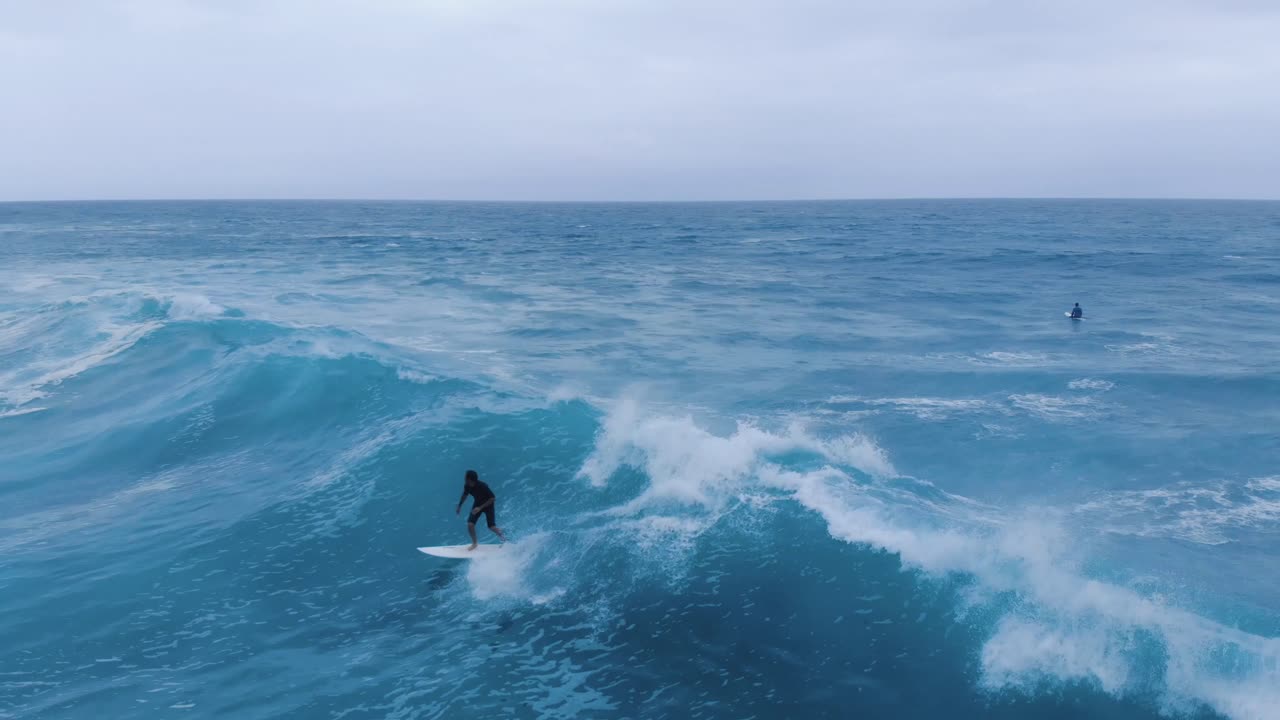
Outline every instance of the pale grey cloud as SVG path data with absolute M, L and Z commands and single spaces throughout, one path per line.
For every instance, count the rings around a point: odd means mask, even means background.
M 1280 92 L 1280 6 L 1270 2 L 907 0 L 903 2 L 816 0 L 669 3 L 665 1 L 327 0 L 10 0 L 0 6 L 0 199 L 103 197 L 331 197 L 588 199 L 984 196 L 1121 196 L 1280 197 Z

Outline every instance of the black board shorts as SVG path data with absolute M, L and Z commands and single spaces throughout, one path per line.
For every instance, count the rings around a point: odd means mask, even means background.
M 491 504 L 480 512 L 486 517 L 488 527 L 492 527 L 496 526 L 495 515 L 495 505 Z M 478 519 L 478 516 L 468 515 L 468 524 L 474 525 Z

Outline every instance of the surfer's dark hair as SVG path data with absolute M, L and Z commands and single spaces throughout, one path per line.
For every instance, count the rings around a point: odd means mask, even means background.
M 478 475 L 476 471 L 472 470 L 467 470 L 465 474 L 465 480 L 469 482 L 472 481 L 478 481 Z

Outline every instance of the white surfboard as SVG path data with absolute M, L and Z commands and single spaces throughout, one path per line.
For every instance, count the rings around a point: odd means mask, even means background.
M 1069 318 L 1075 320 L 1084 320 L 1083 316 L 1081 317 L 1072 317 L 1070 312 L 1064 312 L 1064 315 Z
M 420 552 L 437 557 L 456 559 L 470 559 L 482 556 L 489 556 L 502 550 L 503 545 L 487 544 L 480 544 L 473 550 L 468 550 L 470 545 L 437 546 L 417 548 Z

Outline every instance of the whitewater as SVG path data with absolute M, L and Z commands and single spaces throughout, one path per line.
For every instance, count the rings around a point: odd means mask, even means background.
M 853 718 L 1280 718 L 1280 203 L 1160 201 L 927 201 L 629 204 L 315 202 L 0 203 L 0 718 Z M 515 542 L 496 558 L 462 562 L 425 557 L 415 547 L 466 543 L 466 525 L 454 512 L 465 470 L 475 468 L 498 495 L 498 521 Z M 1063 317 L 1079 301 L 1085 321 Z

